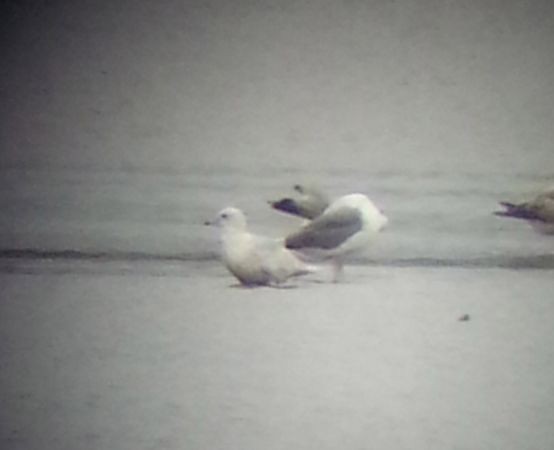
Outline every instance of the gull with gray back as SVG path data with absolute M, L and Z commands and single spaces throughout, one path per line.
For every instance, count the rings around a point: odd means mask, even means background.
M 335 201 L 319 216 L 295 232 L 286 237 L 285 242 L 286 248 L 296 251 L 306 259 L 328 259 L 332 261 L 334 275 L 333 280 L 337 282 L 342 274 L 345 257 L 364 250 L 368 247 L 373 237 L 387 225 L 388 219 L 373 203 L 368 197 L 362 194 L 357 193 L 344 196 Z

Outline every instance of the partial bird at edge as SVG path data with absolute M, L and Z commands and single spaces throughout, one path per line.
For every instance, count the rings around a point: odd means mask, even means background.
M 494 214 L 498 216 L 522 219 L 528 222 L 533 228 L 536 231 L 543 234 L 554 234 L 554 185 L 540 193 L 534 198 L 528 201 L 518 203 L 514 203 L 505 201 L 499 202 L 505 209 L 501 211 L 495 211 Z

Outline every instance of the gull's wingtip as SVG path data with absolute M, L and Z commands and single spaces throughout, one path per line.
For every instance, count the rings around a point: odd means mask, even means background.
M 509 202 L 502 201 L 498 203 L 506 209 L 492 212 L 497 216 L 528 220 L 540 220 L 536 212 L 525 204 L 516 204 Z
M 290 198 L 285 198 L 275 201 L 270 201 L 268 202 L 273 209 L 290 214 L 297 215 L 302 215 L 300 210 L 298 206 L 294 200 Z

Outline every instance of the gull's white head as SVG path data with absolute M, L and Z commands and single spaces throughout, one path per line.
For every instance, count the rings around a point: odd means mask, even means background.
M 358 193 L 344 195 L 330 207 L 337 208 L 344 206 L 346 206 L 358 209 L 362 215 L 363 219 L 367 226 L 376 232 L 381 231 L 388 223 L 388 219 L 382 212 L 366 195 Z
M 233 207 L 226 207 L 218 213 L 216 217 L 213 221 L 208 221 L 204 223 L 207 225 L 211 225 L 219 227 L 224 229 L 245 230 L 247 226 L 246 218 L 244 214 L 240 209 Z

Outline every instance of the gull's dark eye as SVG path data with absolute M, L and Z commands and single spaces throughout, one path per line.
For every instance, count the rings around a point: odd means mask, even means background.
M 224 213 L 220 216 L 225 219 L 228 217 L 228 214 L 226 213 Z

